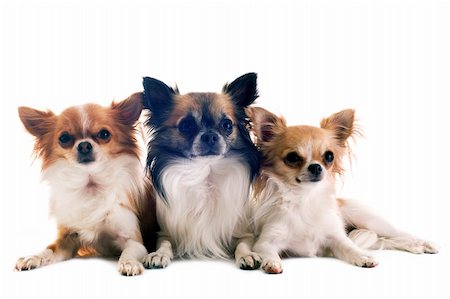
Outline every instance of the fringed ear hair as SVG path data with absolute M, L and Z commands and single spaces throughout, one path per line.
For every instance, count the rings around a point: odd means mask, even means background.
M 260 107 L 246 107 L 246 112 L 251 121 L 252 125 L 252 131 L 257 138 L 257 143 L 259 144 L 262 142 L 268 142 L 272 140 L 275 135 L 282 132 L 286 128 L 286 124 L 284 118 L 276 116 L 276 115 Z
M 19 116 L 27 131 L 31 134 L 36 137 L 41 137 L 46 134 L 53 128 L 55 115 L 52 111 L 42 111 L 27 107 L 19 107 L 18 110 Z
M 161 81 L 153 78 L 148 77 L 144 77 L 143 80 L 144 93 L 143 94 L 143 108 L 151 111 L 150 123 L 154 124 L 158 124 L 162 122 L 167 117 L 168 113 L 172 108 L 174 104 L 174 96 L 178 94 L 178 88 L 173 89 Z
M 226 83 L 223 88 L 222 91 L 230 96 L 235 104 L 243 108 L 244 108 L 251 104 L 255 101 L 258 96 L 257 85 L 257 73 L 248 73 L 239 77 L 230 83 Z
M 347 139 L 355 133 L 359 133 L 358 132 L 354 125 L 355 111 L 352 109 L 347 109 L 334 114 L 327 118 L 322 119 L 320 123 L 320 127 L 324 129 L 329 130 L 333 132 L 335 138 L 340 146 L 346 147 L 347 143 Z
M 139 118 L 141 114 L 143 107 L 143 92 L 136 92 L 126 99 L 120 102 L 111 104 L 111 109 L 116 112 L 116 116 L 118 121 L 123 124 L 129 126 L 133 126 Z
M 161 81 L 150 77 L 144 77 L 143 80 L 144 93 L 143 94 L 143 104 L 144 108 L 150 109 L 152 112 L 156 112 L 162 109 L 166 109 L 172 105 L 173 101 L 173 96 L 178 93 L 178 88 L 173 89 Z

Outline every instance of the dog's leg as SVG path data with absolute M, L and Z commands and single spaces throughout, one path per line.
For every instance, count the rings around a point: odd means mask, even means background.
M 158 239 L 157 250 L 147 255 L 144 259 L 144 267 L 148 269 L 163 268 L 167 267 L 170 263 L 174 255 L 170 238 L 166 236 L 160 236 Z
M 408 251 L 409 252 L 418 254 L 427 253 L 433 254 L 438 252 L 438 246 L 429 241 L 425 241 L 413 236 L 406 233 L 396 236 L 389 236 L 385 237 L 376 235 L 375 230 L 363 229 L 355 229 L 349 233 L 349 238 L 353 240 L 356 244 L 362 248 L 377 250 L 388 250 L 392 249 Z M 375 242 L 366 243 L 362 240 L 369 238 L 367 237 L 372 238 L 373 235 L 377 236 Z
M 377 261 L 373 257 L 369 255 L 358 247 L 342 232 L 342 235 L 336 236 L 331 237 L 330 241 L 329 246 L 335 257 L 342 260 L 354 265 L 361 267 L 365 267 L 370 268 L 377 266 Z
M 58 236 L 54 243 L 50 245 L 43 251 L 35 255 L 20 258 L 17 262 L 15 268 L 18 271 L 26 270 L 30 270 L 69 259 L 75 256 L 77 252 L 80 247 L 80 244 L 77 233 L 73 232 L 66 228 L 60 227 L 58 230 Z
M 235 259 L 236 263 L 241 269 L 246 270 L 251 270 L 258 269 L 260 266 L 262 261 L 260 256 L 256 253 L 251 250 L 254 244 L 254 236 L 247 236 L 239 239 L 235 252 Z
M 141 274 L 144 271 L 143 262 L 144 259 L 147 254 L 147 250 L 141 242 L 135 240 L 129 239 L 125 242 L 119 261 L 119 271 L 122 275 L 129 276 L 133 276 Z
M 357 228 L 357 230 L 351 232 L 349 236 L 354 242 L 367 249 L 395 249 L 408 251 L 414 253 L 438 253 L 438 247 L 432 243 L 420 239 L 398 229 L 376 214 L 368 208 L 361 204 L 351 200 L 338 199 L 338 204 L 345 222 Z M 376 240 L 372 237 L 375 232 L 377 236 Z M 373 240 L 368 242 L 366 240 Z

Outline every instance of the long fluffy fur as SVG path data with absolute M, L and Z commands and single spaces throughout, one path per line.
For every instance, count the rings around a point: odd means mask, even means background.
M 354 110 L 343 110 L 321 121 L 321 128 L 306 126 L 287 127 L 284 120 L 261 108 L 253 107 L 248 110 L 254 125 L 253 129 L 258 139 L 257 143 L 263 155 L 262 170 L 254 185 L 254 199 L 249 208 L 246 231 L 242 228 L 240 241 L 235 252 L 236 263 L 243 269 L 255 269 L 261 267 L 268 273 L 282 273 L 280 254 L 289 254 L 300 256 L 322 256 L 331 253 L 336 257 L 355 265 L 365 267 L 374 267 L 378 262 L 364 249 L 398 249 L 418 253 L 437 253 L 437 248 L 432 243 L 423 241 L 395 228 L 364 206 L 353 201 L 336 198 L 335 181 L 337 175 L 343 174 L 342 160 L 349 151 L 347 139 L 357 132 L 354 125 Z M 345 227 L 356 228 L 347 236 Z M 327 160 L 326 155 L 334 152 L 334 159 Z M 312 167 L 320 166 L 319 177 Z M 294 155 L 297 159 L 289 159 Z
M 84 166 L 77 164 L 68 165 L 63 161 L 59 161 L 51 165 L 43 171 L 43 179 L 49 183 L 51 195 L 50 200 L 50 215 L 54 217 L 59 225 L 72 228 L 76 230 L 83 244 L 92 244 L 97 242 L 99 237 L 99 227 L 113 234 L 131 236 L 141 229 L 135 217 L 138 213 L 140 202 L 146 195 L 143 182 L 143 167 L 139 160 L 132 156 L 123 155 L 106 162 Z M 95 181 L 97 185 L 87 189 L 85 187 L 90 179 Z M 117 255 L 111 248 L 102 254 L 109 255 Z M 122 242 L 121 237 L 117 242 Z M 123 247 L 122 243 L 118 248 Z
M 245 204 L 248 200 L 250 184 L 258 170 L 259 164 L 259 153 L 250 138 L 247 128 L 248 122 L 244 109 L 257 98 L 256 81 L 256 74 L 249 73 L 224 86 L 223 93 L 190 93 L 182 95 L 162 82 L 152 78 L 144 78 L 144 107 L 149 109 L 150 113 L 146 124 L 151 134 L 147 163 L 149 171 L 158 194 L 157 212 L 161 230 L 156 252 L 151 253 L 146 257 L 144 265 L 149 268 L 167 267 L 173 257 L 228 257 L 233 252 L 232 245 L 234 231 L 243 214 Z M 211 146 L 212 153 L 202 154 L 202 148 L 208 148 L 202 142 L 203 134 L 213 134 L 217 140 Z M 232 123 L 232 129 L 227 134 L 220 125 L 224 118 Z M 180 124 L 188 119 L 191 123 L 191 132 Z
M 124 275 L 136 275 L 143 272 L 142 258 L 147 254 L 146 245 L 149 250 L 154 249 L 156 238 L 156 221 L 154 195 L 150 182 L 144 175 L 144 168 L 139 155 L 139 149 L 136 137 L 135 124 L 142 110 L 142 93 L 135 93 L 127 100 L 117 103 L 112 103 L 110 107 L 102 107 L 92 104 L 68 108 L 58 116 L 49 111 L 45 113 L 31 108 L 19 107 L 19 115 L 27 130 L 36 137 L 35 154 L 42 159 L 43 180 L 49 183 L 50 191 L 50 215 L 55 218 L 58 228 L 58 235 L 55 241 L 40 253 L 19 259 L 16 265 L 16 270 L 28 270 L 68 259 L 75 256 L 96 255 L 119 257 L 119 272 Z M 90 162 L 80 162 L 80 147 L 82 143 L 91 145 Z M 109 131 L 102 139 L 99 132 L 104 130 Z M 60 142 L 63 135 L 71 137 L 66 137 L 67 142 Z
M 178 254 L 189 257 L 228 257 L 233 232 L 242 210 L 247 200 L 250 181 L 249 169 L 238 160 L 231 158 L 212 157 L 195 160 L 181 160 L 168 166 L 162 175 L 162 185 L 167 186 L 165 190 L 167 205 L 158 205 L 157 211 L 161 229 L 168 232 L 173 240 Z

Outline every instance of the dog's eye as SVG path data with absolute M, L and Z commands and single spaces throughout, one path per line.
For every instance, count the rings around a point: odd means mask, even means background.
M 291 152 L 287 154 L 284 159 L 285 164 L 289 166 L 296 166 L 300 165 L 303 161 L 303 158 L 299 156 L 296 152 Z
M 97 138 L 98 138 L 105 141 L 109 139 L 111 135 L 109 131 L 105 129 L 100 130 L 97 134 Z
M 226 118 L 220 122 L 220 127 L 223 132 L 227 135 L 230 135 L 232 133 L 233 129 L 233 125 L 231 120 Z
M 333 162 L 334 158 L 334 156 L 333 152 L 329 151 L 327 151 L 325 152 L 323 157 L 325 162 L 328 163 L 329 163 Z
M 63 132 L 58 139 L 61 146 L 64 148 L 70 147 L 73 143 L 74 139 L 72 135 L 71 135 L 67 132 Z
M 187 117 L 180 121 L 180 122 L 178 125 L 178 130 L 184 135 L 194 135 L 197 131 L 198 130 L 197 125 L 194 118 L 192 117 Z

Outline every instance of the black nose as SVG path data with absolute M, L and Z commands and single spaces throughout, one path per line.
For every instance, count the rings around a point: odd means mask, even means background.
M 201 141 L 205 144 L 210 145 L 208 146 L 212 146 L 218 141 L 218 137 L 219 138 L 217 134 L 213 132 L 205 132 L 201 137 Z
M 318 177 L 320 176 L 322 172 L 322 168 L 321 165 L 317 164 L 311 164 L 310 166 L 309 164 L 308 170 L 314 177 Z
M 78 153 L 82 155 L 87 155 L 91 153 L 92 151 L 92 145 L 88 142 L 85 141 L 78 144 L 77 149 Z

